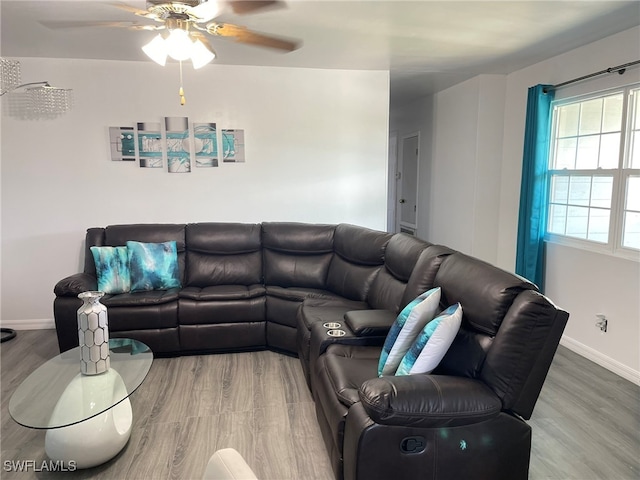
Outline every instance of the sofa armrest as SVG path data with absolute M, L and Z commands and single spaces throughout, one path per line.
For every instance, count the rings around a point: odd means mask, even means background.
M 363 406 L 372 420 L 379 424 L 429 428 L 438 427 L 451 427 L 478 423 L 494 417 L 500 413 L 502 405 L 500 400 L 491 389 L 481 381 L 462 377 L 430 375 L 396 376 L 385 376 L 369 380 L 363 383 L 359 390 L 359 396 Z
M 386 336 L 390 328 L 397 316 L 395 313 L 389 310 L 377 309 L 375 310 L 356 310 L 347 312 L 344 316 L 345 322 L 354 334 L 359 337 L 366 336 Z
M 97 290 L 97 280 L 95 276 L 85 273 L 78 273 L 64 278 L 57 283 L 54 288 L 54 292 L 56 296 L 76 296 L 81 293 L 87 291 L 93 291 Z

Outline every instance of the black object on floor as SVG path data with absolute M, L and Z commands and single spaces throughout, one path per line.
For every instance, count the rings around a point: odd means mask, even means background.
M 8 328 L 0 328 L 0 343 L 2 343 L 12 339 L 17 335 L 16 331 L 12 329 Z

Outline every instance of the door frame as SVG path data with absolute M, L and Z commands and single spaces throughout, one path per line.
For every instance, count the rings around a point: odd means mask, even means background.
M 396 233 L 397 197 L 398 156 L 398 140 L 399 132 L 396 130 L 392 130 L 389 135 L 388 154 L 388 177 L 387 182 L 388 186 L 387 199 L 387 231 L 391 233 Z

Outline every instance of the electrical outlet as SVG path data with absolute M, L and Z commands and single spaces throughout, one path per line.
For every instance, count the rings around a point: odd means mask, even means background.
M 606 333 L 608 328 L 608 320 L 604 314 L 596 314 L 596 318 L 599 320 L 595 323 L 595 326 L 599 328 L 601 332 Z

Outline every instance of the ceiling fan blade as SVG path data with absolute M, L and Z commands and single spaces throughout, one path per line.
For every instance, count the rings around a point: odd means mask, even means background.
M 195 31 L 191 31 L 190 34 L 193 38 L 199 39 L 206 47 L 208 49 L 212 52 L 216 52 L 215 51 L 211 45 L 206 35 L 203 33 Z
M 115 7 L 143 17 L 150 18 L 154 20 L 160 20 L 156 15 L 146 10 L 142 10 L 127 4 L 116 2 L 112 2 L 108 4 Z
M 53 29 L 79 28 L 88 27 L 105 27 L 126 28 L 134 30 L 156 30 L 164 28 L 164 25 L 151 25 L 137 24 L 133 22 L 109 21 L 40 21 L 39 23 L 48 28 Z
M 289 52 L 296 50 L 299 46 L 299 42 L 296 42 L 272 36 L 261 34 L 250 30 L 245 27 L 231 24 L 220 24 L 214 23 L 207 25 L 207 30 L 210 34 L 230 38 L 237 42 L 272 48 Z
M 228 3 L 234 13 L 239 15 L 252 13 L 259 10 L 270 8 L 282 8 L 286 6 L 285 1 L 275 0 L 229 0 Z

